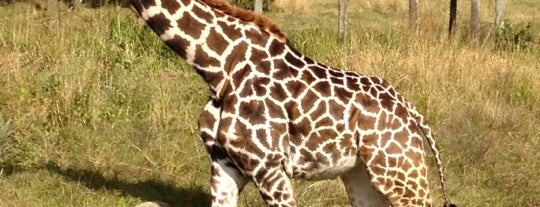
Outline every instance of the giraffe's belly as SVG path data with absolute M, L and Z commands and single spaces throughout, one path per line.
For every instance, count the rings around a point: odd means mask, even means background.
M 294 153 L 292 161 L 293 177 L 297 179 L 316 180 L 322 180 L 333 179 L 353 169 L 356 165 L 359 158 L 356 155 L 356 153 L 345 155 L 340 155 L 336 152 L 332 153 L 324 154 L 320 152 L 316 152 L 313 154 L 309 154 L 305 151 L 300 150 L 298 153 Z

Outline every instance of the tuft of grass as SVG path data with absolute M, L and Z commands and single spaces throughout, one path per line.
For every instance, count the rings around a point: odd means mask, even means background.
M 80 8 L 71 12 L 61 3 L 56 10 L 43 11 L 27 3 L 13 3 L 0 9 L 0 107 L 0 201 L 7 206 L 133 206 L 140 202 L 156 200 L 170 203 L 176 206 L 209 206 L 209 165 L 207 155 L 197 135 L 196 120 L 208 96 L 204 82 L 156 37 L 129 9 L 110 7 L 96 9 Z M 421 30 L 417 36 L 410 36 L 405 28 L 403 3 L 365 2 L 351 2 L 349 38 L 341 44 L 335 40 L 337 13 L 330 4 L 318 1 L 295 1 L 305 6 L 302 13 L 291 18 L 289 10 L 269 14 L 286 32 L 292 44 L 315 60 L 336 67 L 385 78 L 423 112 L 431 124 L 442 151 L 451 198 L 461 206 L 540 206 L 539 150 L 540 146 L 540 50 L 534 41 L 529 50 L 501 50 L 489 41 L 479 44 L 470 44 L 466 41 L 446 42 L 444 7 L 434 2 L 422 2 Z M 320 182 L 295 181 L 296 197 L 301 206 L 348 206 L 347 197 L 339 179 Z M 248 185 L 240 197 L 240 206 L 264 206 L 254 186 Z M 533 22 L 531 31 L 537 31 L 538 15 L 522 13 L 510 4 L 507 17 Z M 435 202 L 440 204 L 441 198 L 434 163 L 430 162 L 432 190 Z M 537 2 L 527 0 L 527 8 L 540 8 Z

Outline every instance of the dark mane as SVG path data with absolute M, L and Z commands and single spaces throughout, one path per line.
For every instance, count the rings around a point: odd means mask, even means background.
M 286 38 L 277 25 L 272 22 L 267 18 L 252 11 L 249 11 L 232 5 L 226 0 L 197 0 L 209 6 L 226 14 L 247 22 L 251 22 L 256 25 L 260 27 L 269 33 L 273 35 L 279 40 L 286 43 Z

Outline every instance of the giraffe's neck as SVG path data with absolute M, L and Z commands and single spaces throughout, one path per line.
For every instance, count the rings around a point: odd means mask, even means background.
M 141 16 L 162 40 L 188 63 L 193 66 L 208 84 L 214 96 L 219 97 L 229 85 L 229 80 L 233 73 L 245 67 L 257 67 L 258 58 L 253 58 L 260 51 L 268 51 L 280 44 L 284 45 L 286 41 L 275 25 L 266 25 L 265 21 L 257 18 L 261 17 L 253 16 L 247 11 L 233 8 L 225 2 L 214 0 L 131 0 L 132 4 Z

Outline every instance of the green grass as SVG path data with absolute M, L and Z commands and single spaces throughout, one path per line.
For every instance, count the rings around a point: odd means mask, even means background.
M 156 36 L 137 19 L 131 10 L 112 7 L 93 9 L 81 8 L 70 12 L 61 3 L 55 11 L 42 11 L 27 3 L 16 3 L 0 8 L 0 193 L 0 206 L 133 206 L 144 201 L 159 200 L 179 206 L 209 206 L 209 163 L 202 144 L 197 136 L 196 121 L 208 95 L 206 86 L 196 73 L 162 44 Z M 443 8 L 426 3 L 427 11 L 423 11 L 423 28 L 417 38 L 408 36 L 401 20 L 405 12 L 400 9 L 368 8 L 350 12 L 350 35 L 343 44 L 335 41 L 335 12 L 331 10 L 294 16 L 298 23 L 286 11 L 269 14 L 285 31 L 295 46 L 318 61 L 341 68 L 384 77 L 427 115 L 442 150 L 451 198 L 461 206 L 540 206 L 540 56 L 539 35 L 533 32 L 536 43 L 525 48 L 507 49 L 497 48 L 488 40 L 480 44 L 469 44 L 463 40 L 450 43 L 446 41 L 443 16 L 437 14 Z M 348 206 L 348 201 L 339 180 L 320 182 L 296 182 L 296 198 L 302 206 Z M 510 7 L 507 13 L 517 27 L 531 21 L 534 32 L 539 30 L 540 21 L 538 13 L 519 13 L 520 7 Z M 241 206 L 263 206 L 254 186 L 249 185 L 241 196 Z M 442 198 L 433 166 L 431 180 L 435 203 L 439 204 Z M 530 0 L 522 3 L 538 9 L 540 4 Z M 489 35 L 489 23 L 485 22 L 484 35 Z M 462 27 L 460 33 L 467 33 Z

